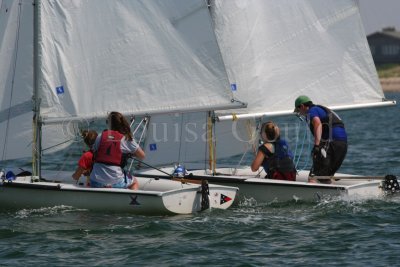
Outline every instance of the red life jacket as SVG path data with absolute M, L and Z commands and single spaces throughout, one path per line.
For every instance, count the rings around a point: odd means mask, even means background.
M 121 140 L 124 136 L 117 131 L 111 130 L 106 130 L 102 132 L 100 143 L 95 156 L 95 162 L 101 163 L 109 165 L 113 165 L 120 166 L 122 161 Z

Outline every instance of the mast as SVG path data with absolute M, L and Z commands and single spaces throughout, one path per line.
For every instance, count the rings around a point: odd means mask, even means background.
M 214 112 L 210 111 L 208 112 L 207 127 L 207 137 L 209 149 L 209 168 L 213 176 L 216 172 L 216 150 L 215 129 L 215 116 Z
M 42 124 L 40 114 L 39 82 L 40 68 L 40 62 L 39 58 L 41 53 L 39 42 L 40 38 L 40 4 L 41 6 L 40 0 L 35 0 L 33 4 L 34 4 L 34 28 L 33 33 L 34 31 L 33 43 L 34 41 L 33 50 L 33 79 L 34 83 L 33 94 L 32 101 L 33 99 L 33 140 L 32 151 L 33 157 L 32 162 L 33 176 L 38 176 L 40 179 L 41 173 L 41 146 Z

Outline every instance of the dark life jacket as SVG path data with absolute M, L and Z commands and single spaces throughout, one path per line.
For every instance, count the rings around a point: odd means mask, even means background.
M 314 106 L 322 108 L 325 111 L 327 115 L 325 118 L 320 118 L 320 119 L 322 126 L 322 136 L 327 137 L 332 136 L 331 132 L 333 127 L 340 127 L 344 128 L 344 124 L 342 120 L 337 116 L 337 114 L 328 108 L 320 105 L 312 105 L 310 108 Z M 309 125 L 311 132 L 314 137 L 314 128 L 312 123 L 310 121 Z
M 99 146 L 95 154 L 95 162 L 110 165 L 121 166 L 123 157 L 121 149 L 121 139 L 125 136 L 117 131 L 111 130 L 103 130 Z
M 260 145 L 259 150 L 266 156 L 263 161 L 262 165 L 267 174 L 267 178 L 272 178 L 276 177 L 277 172 L 282 176 L 283 176 L 288 180 L 294 180 L 291 178 L 295 178 L 296 170 L 295 166 L 292 159 L 293 157 L 291 153 L 285 140 L 278 139 L 277 141 L 272 143 L 274 147 L 274 153 L 270 152 L 264 145 Z

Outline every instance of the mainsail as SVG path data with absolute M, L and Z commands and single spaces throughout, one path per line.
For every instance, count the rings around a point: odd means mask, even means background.
M 251 148 L 251 145 L 257 138 L 254 132 L 255 125 L 253 121 L 245 120 L 238 120 L 233 123 L 230 121 L 221 121 L 217 123 L 211 128 L 210 119 L 206 113 L 202 112 L 184 114 L 168 114 L 152 116 L 149 125 L 144 148 L 147 156 L 146 163 L 157 166 L 168 165 L 172 163 L 183 163 L 187 168 L 208 166 L 215 160 L 210 160 L 210 151 L 215 152 L 214 158 L 217 159 L 227 158 L 231 156 L 241 154 Z
M 58 121 L 67 118 L 83 118 L 106 117 L 108 112 L 116 110 L 126 114 L 148 114 L 215 109 L 241 105 L 231 102 L 233 98 L 225 69 L 212 26 L 212 21 L 205 1 L 199 0 L 184 1 L 180 0 L 123 1 L 94 0 L 96 1 L 42 1 L 41 6 L 40 28 L 43 36 L 40 41 L 42 78 L 40 86 L 41 113 L 45 122 Z
M 32 123 L 34 104 L 31 96 L 40 104 L 40 119 L 42 140 L 41 149 L 56 147 L 52 151 L 63 148 L 74 140 L 74 125 L 93 118 L 105 118 L 110 111 L 116 110 L 126 114 L 136 115 L 209 110 L 239 107 L 244 105 L 234 99 L 212 26 L 212 21 L 204 0 L 138 1 L 118 0 L 62 1 L 2 0 L 0 12 L 0 71 L 0 132 L 1 160 L 32 156 Z M 37 86 L 34 90 L 35 79 Z
M 214 28 L 235 97 L 247 102 L 247 108 L 238 110 L 222 110 L 217 113 L 219 122 L 215 123 L 216 155 L 217 159 L 243 153 L 252 148 L 257 135 L 255 131 L 255 118 L 266 115 L 267 117 L 293 114 L 294 102 L 298 95 L 309 95 L 314 102 L 328 106 L 336 110 L 389 105 L 395 102 L 385 100 L 366 38 L 360 15 L 357 0 L 347 0 L 324 1 L 316 0 L 248 0 L 244 1 L 210 0 L 210 7 Z M 156 165 L 173 161 L 186 163 L 195 160 L 202 161 L 209 159 L 208 143 L 200 138 L 195 142 L 186 143 L 184 134 L 178 152 L 171 154 L 172 147 L 178 143 L 174 138 L 173 129 L 180 129 L 185 133 L 183 124 L 169 130 L 168 141 L 159 141 L 155 138 L 149 140 L 155 150 L 146 147 L 148 155 L 154 155 L 151 159 Z M 178 126 L 180 121 L 185 123 L 186 119 L 176 118 L 173 124 Z M 249 118 L 247 120 L 230 122 L 234 118 Z M 196 136 L 201 136 L 199 131 Z
M 232 111 L 243 117 L 283 115 L 293 113 L 294 101 L 298 95 L 308 95 L 317 103 L 329 106 L 335 109 L 343 109 L 394 104 L 390 101 L 385 103 L 384 97 L 366 38 L 356 0 L 321 1 L 317 0 L 261 0 L 233 1 L 215 0 L 210 3 L 218 42 L 227 68 L 230 82 L 236 86 L 235 96 L 248 103 L 247 109 Z

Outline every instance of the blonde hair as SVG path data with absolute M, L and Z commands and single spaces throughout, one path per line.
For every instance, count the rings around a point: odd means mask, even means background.
M 279 127 L 271 121 L 270 121 L 263 124 L 261 134 L 262 140 L 265 142 L 273 142 L 279 139 L 280 133 Z

